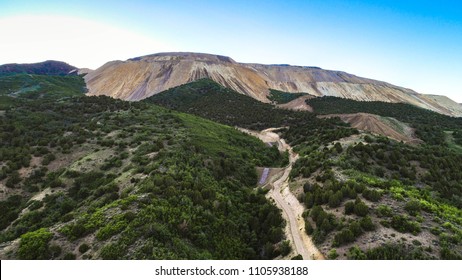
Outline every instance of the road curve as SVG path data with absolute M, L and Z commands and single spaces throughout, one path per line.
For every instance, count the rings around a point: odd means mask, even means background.
M 305 259 L 324 259 L 324 257 L 317 248 L 309 236 L 305 233 L 305 224 L 302 216 L 304 209 L 303 205 L 300 203 L 289 189 L 289 175 L 292 169 L 292 165 L 298 158 L 298 154 L 296 154 L 288 144 L 275 133 L 273 131 L 279 128 L 271 128 L 259 132 L 240 129 L 243 131 L 259 138 L 264 142 L 268 143 L 270 142 L 278 144 L 278 149 L 281 151 L 289 151 L 289 163 L 280 178 L 270 184 L 273 186 L 266 196 L 273 199 L 278 207 L 283 211 L 283 216 L 287 223 L 286 231 L 288 239 L 290 240 L 296 255 L 300 254 Z

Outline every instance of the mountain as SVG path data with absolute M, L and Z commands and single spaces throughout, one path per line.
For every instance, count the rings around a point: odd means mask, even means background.
M 406 103 L 452 116 L 462 116 L 462 106 L 446 97 L 420 94 L 412 90 L 392 85 L 388 83 L 360 77 L 340 71 L 325 70 L 317 67 L 308 67 L 284 65 L 270 65 L 238 63 L 229 57 L 217 55 L 197 53 L 159 53 L 135 58 L 124 61 L 112 61 L 87 74 L 85 78 L 90 95 L 106 95 L 125 100 L 141 100 L 170 88 L 204 78 L 209 78 L 224 86 L 263 102 L 269 103 L 270 89 L 291 93 L 303 93 L 315 96 L 332 96 L 346 98 L 359 101 L 381 101 L 395 103 Z
M 10 64 L 0 65 L 0 75 L 23 74 L 51 75 L 61 75 L 76 74 L 77 68 L 68 64 L 64 62 L 49 60 L 42 62 L 38 63 L 26 64 Z

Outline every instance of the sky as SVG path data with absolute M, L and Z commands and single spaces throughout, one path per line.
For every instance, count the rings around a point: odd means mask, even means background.
M 95 69 L 109 61 L 120 60 L 160 52 L 180 51 L 209 53 L 229 56 L 238 62 L 316 66 L 326 69 L 343 71 L 360 76 L 384 81 L 412 89 L 420 93 L 445 95 L 462 104 L 462 1 L 388 1 L 292 0 L 272 1 L 248 0 L 218 1 L 206 0 L 122 1 L 116 0 L 42 1 L 0 0 L 0 64 L 11 63 L 30 63 L 48 60 L 60 60 L 81 68 Z

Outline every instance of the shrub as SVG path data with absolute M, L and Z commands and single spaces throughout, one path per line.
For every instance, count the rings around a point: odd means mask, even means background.
M 367 250 L 366 254 L 368 260 L 418 260 L 429 259 L 424 252 L 423 248 L 420 247 L 408 246 L 402 243 L 394 244 L 387 243 L 377 247 Z
M 279 247 L 282 256 L 286 256 L 290 253 L 292 249 L 290 243 L 290 241 L 286 240 L 281 243 L 280 248 Z
M 383 205 L 379 205 L 377 209 L 377 212 L 378 216 L 383 217 L 391 217 L 392 215 L 392 210 L 389 206 Z
M 321 244 L 325 241 L 327 233 L 325 231 L 321 230 L 318 228 L 316 228 L 313 233 L 312 237 L 315 244 Z
M 352 201 L 347 201 L 349 202 L 345 203 L 345 209 L 344 211 L 345 215 L 349 215 L 354 213 L 355 205 L 356 204 Z
M 64 255 L 63 259 L 66 260 L 74 260 L 76 259 L 76 255 L 72 253 L 68 252 Z
M 353 260 L 366 260 L 367 258 L 366 254 L 357 246 L 355 246 L 350 248 L 347 255 L 348 259 Z
M 21 179 L 19 173 L 16 171 L 14 171 L 7 180 L 5 184 L 8 188 L 15 188 L 17 184 L 21 182 Z
M 36 210 L 40 208 L 44 205 L 42 201 L 33 200 L 31 204 L 30 202 L 29 209 L 31 211 L 32 211 Z
M 50 257 L 51 259 L 55 259 L 59 257 L 60 256 L 62 252 L 62 248 L 58 245 L 54 244 L 49 246 Z
M 417 235 L 421 230 L 420 226 L 417 222 L 411 221 L 407 218 L 409 217 L 398 215 L 394 215 L 391 221 L 391 224 L 392 228 L 393 228 L 399 232 L 406 233 L 404 232 L 409 232 L 415 235 Z
M 376 226 L 375 225 L 372 221 L 371 217 L 369 216 L 363 217 L 360 221 L 361 228 L 366 231 L 371 231 L 375 230 Z
M 47 165 L 52 161 L 56 159 L 56 156 L 54 154 L 50 153 L 48 154 L 47 154 L 43 157 L 42 161 L 42 165 Z
M 73 241 L 85 236 L 91 232 L 88 228 L 86 228 L 82 221 L 77 221 L 74 223 L 72 223 L 65 226 L 61 229 L 61 233 L 65 235 L 69 240 Z
M 86 252 L 90 249 L 90 246 L 88 244 L 84 243 L 80 245 L 78 249 L 81 254 L 82 252 L 82 254 Z
M 360 236 L 363 232 L 362 228 L 361 227 L 359 222 L 355 221 L 349 225 L 349 229 L 353 234 L 354 238 L 356 238 Z
M 420 213 L 421 209 L 421 205 L 419 201 L 415 200 L 410 200 L 410 201 L 406 203 L 405 207 L 404 207 L 405 209 L 410 215 L 415 216 L 419 213 Z
M 373 189 L 370 189 L 366 188 L 363 192 L 362 194 L 365 199 L 370 200 L 368 201 L 376 202 L 380 200 L 382 195 L 381 192 Z
M 334 237 L 333 246 L 336 247 L 349 243 L 354 241 L 355 239 L 353 232 L 349 229 L 343 229 L 341 232 L 337 233 Z
M 339 256 L 336 250 L 337 249 L 331 249 L 328 253 L 327 257 L 329 257 L 327 258 L 333 260 L 335 259 Z
M 343 193 L 341 191 L 337 191 L 337 192 L 329 196 L 329 202 L 328 200 L 329 207 L 334 208 L 339 207 L 341 203 L 343 198 Z
M 31 232 L 26 233 L 21 236 L 20 241 L 18 252 L 18 257 L 21 259 L 26 259 L 30 260 L 39 259 L 47 259 L 50 257 L 51 253 L 49 249 L 49 242 L 53 237 L 53 235 L 48 229 L 42 228 L 41 229 Z
M 303 260 L 303 258 L 299 253 L 299 255 L 292 257 L 291 260 Z
M 101 258 L 107 260 L 114 260 L 121 259 L 125 254 L 126 250 L 125 246 L 123 246 L 119 244 L 113 243 L 112 243 L 105 245 L 102 249 L 100 255 Z
M 312 208 L 314 205 L 314 195 L 311 193 L 306 193 L 305 196 L 305 204 L 308 209 Z
M 390 221 L 386 220 L 381 220 L 380 223 L 381 225 L 387 228 L 391 227 L 390 226 Z
M 359 216 L 363 217 L 365 216 L 369 213 L 369 209 L 367 205 L 365 203 L 361 201 L 357 201 L 355 204 L 354 209 L 354 213 Z
M 314 230 L 313 226 L 311 224 L 308 220 L 305 220 L 305 230 L 308 235 L 312 235 Z
M 338 142 L 336 142 L 334 146 L 335 151 L 339 154 L 343 151 L 343 149 L 340 143 Z
M 445 247 L 442 248 L 440 252 L 441 259 L 446 260 L 462 260 L 462 255 L 461 255 L 445 246 Z
M 320 229 L 325 232 L 328 233 L 333 230 L 334 227 L 333 226 L 329 220 L 329 218 L 325 218 L 327 219 L 324 219 L 321 225 Z

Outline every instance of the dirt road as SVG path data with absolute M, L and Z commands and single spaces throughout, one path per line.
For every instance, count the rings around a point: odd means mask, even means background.
M 305 259 L 324 259 L 324 257 L 316 247 L 311 239 L 306 233 L 304 228 L 305 226 L 304 220 L 302 216 L 304 208 L 289 189 L 288 184 L 289 175 L 292 169 L 292 165 L 298 158 L 298 154 L 296 154 L 288 144 L 275 133 L 273 131 L 279 128 L 271 128 L 259 132 L 246 130 L 242 129 L 242 131 L 259 138 L 264 142 L 269 143 L 277 143 L 280 151 L 289 151 L 289 164 L 284 170 L 282 176 L 278 179 L 271 183 L 272 187 L 270 191 L 268 192 L 267 197 L 273 199 L 278 207 L 283 210 L 283 218 L 287 221 L 286 230 L 286 234 L 291 243 L 296 255 L 300 254 Z

